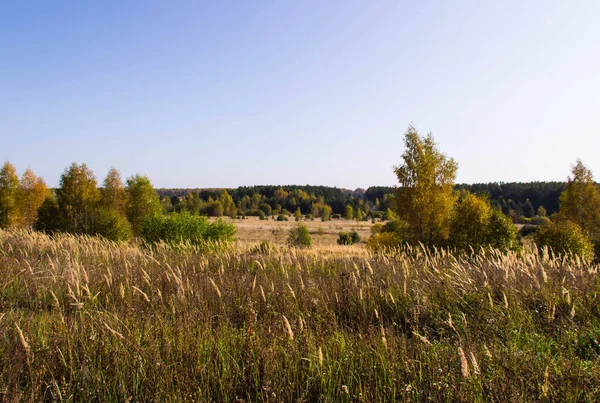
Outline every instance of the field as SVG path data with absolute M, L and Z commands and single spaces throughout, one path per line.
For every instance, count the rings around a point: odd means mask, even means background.
M 263 241 L 268 241 L 277 245 L 285 245 L 288 231 L 297 224 L 292 217 L 288 222 L 280 222 L 273 220 L 259 220 L 258 217 L 249 217 L 244 220 L 227 220 L 235 223 L 238 229 L 238 238 L 240 242 L 247 243 Z M 338 236 L 341 231 L 348 232 L 356 231 L 364 242 L 371 235 L 370 230 L 373 224 L 369 221 L 364 221 L 360 222 L 349 220 L 333 220 L 324 222 L 319 219 L 313 221 L 304 219 L 301 223 L 309 228 L 314 247 L 321 248 L 337 246 L 337 242 Z
M 23 231 L 0 231 L 0 401 L 131 401 L 306 402 L 481 401 L 600 401 L 600 316 L 598 268 L 575 259 L 553 258 L 544 253 L 501 254 L 491 249 L 468 258 L 418 248 L 373 255 L 362 245 L 347 247 L 334 245 L 340 227 L 351 229 L 337 222 L 310 222 L 311 233 L 323 226 L 325 235 L 313 235 L 317 246 L 303 251 L 284 246 L 285 232 L 274 231 L 282 223 L 250 221 L 238 224 L 240 241 L 227 249 L 160 245 L 151 250 L 134 244 L 116 244 L 95 238 L 64 235 L 54 237 Z M 269 239 L 276 245 L 267 250 L 256 247 L 259 240 Z M 367 223 L 360 235 L 369 232 Z

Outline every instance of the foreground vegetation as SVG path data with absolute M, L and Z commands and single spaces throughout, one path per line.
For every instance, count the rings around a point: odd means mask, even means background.
M 327 253 L 283 247 L 258 248 L 253 244 L 237 244 L 230 249 L 211 252 L 200 244 L 174 247 L 159 243 L 150 249 L 85 236 L 57 235 L 53 238 L 39 233 L 14 230 L 0 232 L 0 396 L 5 401 L 396 401 L 598 401 L 600 397 L 600 316 L 598 268 L 578 258 L 552 258 L 548 253 L 483 251 L 469 258 L 416 247 L 374 255 L 365 248 L 343 246 Z

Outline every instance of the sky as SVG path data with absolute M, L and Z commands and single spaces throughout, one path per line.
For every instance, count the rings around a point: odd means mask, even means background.
M 156 187 L 188 188 L 275 184 L 309 184 L 353 188 L 397 184 L 392 167 L 401 163 L 404 133 L 411 122 L 423 136 L 431 131 L 441 151 L 458 161 L 458 183 L 565 180 L 578 157 L 600 177 L 600 3 L 596 1 L 276 1 L 74 1 L 0 0 L 0 160 L 12 162 L 21 174 L 28 166 L 51 186 L 57 186 L 62 171 L 73 162 L 86 163 L 101 182 L 112 165 L 125 177 L 138 173 L 147 174 Z

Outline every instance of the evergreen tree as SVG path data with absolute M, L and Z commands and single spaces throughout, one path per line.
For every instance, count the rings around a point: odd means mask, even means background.
M 530 218 L 534 216 L 535 212 L 535 210 L 530 200 L 528 199 L 526 199 L 526 200 L 522 207 L 523 215 L 528 218 Z

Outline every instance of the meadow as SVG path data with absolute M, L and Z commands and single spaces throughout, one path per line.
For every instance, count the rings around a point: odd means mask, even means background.
M 243 243 L 249 243 L 267 241 L 276 245 L 285 245 L 287 241 L 287 235 L 290 229 L 299 224 L 292 218 L 288 221 L 281 222 L 270 219 L 268 220 L 259 220 L 258 217 L 247 217 L 246 219 L 240 220 L 223 219 L 236 225 L 237 231 L 237 239 Z M 337 248 L 337 242 L 340 232 L 351 232 L 356 231 L 364 243 L 371 234 L 371 227 L 374 225 L 369 221 L 360 221 L 340 219 L 322 221 L 321 219 L 309 220 L 304 219 L 300 222 L 307 227 L 311 236 L 313 246 L 319 248 Z
M 239 241 L 232 245 L 155 245 L 152 249 L 132 243 L 115 243 L 90 236 L 58 235 L 53 237 L 24 230 L 0 230 L 0 401 L 105 401 L 327 402 L 460 401 L 465 402 L 600 401 L 600 316 L 598 267 L 576 258 L 554 257 L 545 252 L 529 251 L 504 254 L 490 248 L 469 256 L 415 247 L 374 254 L 362 245 L 336 246 L 322 234 L 324 245 L 301 250 L 273 242 L 266 248 L 245 237 L 243 226 L 251 223 L 239 224 Z M 256 221 L 268 233 L 276 224 Z M 318 227 L 339 224 L 315 223 L 310 232 L 318 231 Z

